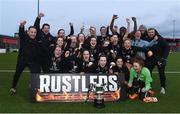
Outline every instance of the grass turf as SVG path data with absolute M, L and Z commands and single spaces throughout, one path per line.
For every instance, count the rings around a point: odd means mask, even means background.
M 30 100 L 30 93 L 28 85 L 29 85 L 30 78 L 30 74 L 28 73 L 23 73 L 19 81 L 18 86 L 17 93 L 14 97 L 9 94 L 9 91 L 12 79 L 13 73 L 11 72 L 0 72 L 0 112 L 30 112 L 28 113 L 35 112 L 97 112 L 95 113 L 102 112 L 136 112 L 161 112 L 159 113 L 166 112 L 180 112 L 180 106 L 179 97 L 180 93 L 179 86 L 180 78 L 179 73 L 173 73 L 167 74 L 167 88 L 166 95 L 160 95 L 159 92 L 159 79 L 158 74 L 153 74 L 153 87 L 156 93 L 155 96 L 157 96 L 160 102 L 156 103 L 146 103 L 139 101 L 141 100 L 136 100 L 134 101 L 130 100 L 115 102 L 107 102 L 105 103 L 106 107 L 103 109 L 98 109 L 94 108 L 92 103 L 31 103 Z M 13 70 L 15 69 L 17 53 L 10 53 L 8 54 L 0 54 L 0 70 Z M 178 61 L 179 56 L 180 58 L 180 53 L 171 53 L 168 59 L 168 63 L 166 71 L 173 71 L 180 72 L 180 61 Z

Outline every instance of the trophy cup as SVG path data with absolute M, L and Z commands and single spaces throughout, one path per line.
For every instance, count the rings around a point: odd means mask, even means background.
M 103 97 L 104 92 L 105 88 L 104 90 L 104 85 L 102 84 L 95 84 L 94 89 L 96 90 L 94 91 L 95 93 L 94 106 L 97 108 L 104 108 L 105 107 L 104 100 L 104 95 Z

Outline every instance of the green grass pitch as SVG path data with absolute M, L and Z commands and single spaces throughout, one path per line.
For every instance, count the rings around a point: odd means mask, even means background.
M 103 109 L 97 109 L 93 107 L 93 103 L 31 103 L 30 100 L 29 81 L 30 83 L 30 74 L 26 72 L 23 73 L 18 84 L 17 90 L 17 94 L 15 96 L 11 96 L 9 93 L 10 88 L 13 75 L 13 72 L 9 72 L 4 70 L 14 70 L 15 68 L 16 63 L 17 53 L 11 53 L 7 54 L 0 54 L 0 109 L 0 113 L 6 112 L 30 112 L 28 113 L 37 112 L 71 112 L 97 112 L 95 113 L 102 112 L 110 112 L 108 113 L 117 112 L 151 112 L 160 112 L 158 113 L 167 112 L 180 112 L 180 88 L 179 90 L 180 82 L 180 63 L 179 59 L 180 57 L 180 53 L 172 53 L 169 55 L 167 68 L 166 69 L 167 75 L 166 73 L 167 79 L 167 90 L 165 95 L 160 95 L 159 92 L 159 78 L 157 73 L 153 73 L 153 87 L 155 91 L 155 95 L 158 98 L 159 102 L 155 103 L 145 103 L 139 100 L 135 100 L 135 101 L 130 100 L 115 102 L 107 102 L 105 103 L 106 107 Z

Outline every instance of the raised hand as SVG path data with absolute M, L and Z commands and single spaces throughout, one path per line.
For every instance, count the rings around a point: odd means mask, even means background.
M 38 17 L 40 17 L 38 18 L 44 17 L 44 13 L 39 13 Z
M 136 21 L 136 17 L 132 17 L 132 20 L 135 21 Z
M 24 20 L 22 21 L 20 21 L 20 26 L 24 26 L 26 23 L 26 21 Z
M 112 18 L 113 20 L 118 19 L 118 15 L 116 15 L 114 14 Z
M 154 54 L 153 53 L 151 50 L 147 52 L 148 57 L 150 57 Z
M 156 40 L 158 40 L 158 36 L 157 35 L 153 38 Z
M 70 24 L 68 25 L 73 26 L 73 23 L 71 22 L 68 23 Z
M 126 18 L 126 22 L 129 23 L 130 23 L 130 18 Z
M 132 87 L 132 84 L 128 83 L 127 85 L 129 88 Z

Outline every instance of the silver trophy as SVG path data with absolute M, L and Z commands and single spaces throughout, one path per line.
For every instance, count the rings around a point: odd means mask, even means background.
M 103 96 L 105 89 L 106 86 L 103 84 L 94 84 L 94 94 L 95 92 L 94 106 L 97 108 L 104 108 L 105 107 L 104 100 L 104 96 Z

